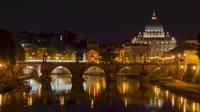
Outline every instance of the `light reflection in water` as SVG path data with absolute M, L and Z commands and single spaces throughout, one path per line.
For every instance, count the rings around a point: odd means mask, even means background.
M 27 101 L 28 106 L 32 106 L 33 101 L 32 96 L 28 96 L 28 103 Z
M 2 94 L 0 94 L 0 106 L 2 106 Z
M 126 108 L 128 105 L 128 99 L 126 98 L 124 98 L 124 104 Z
M 60 98 L 60 105 L 63 106 L 65 101 L 65 99 L 64 95 L 61 95 Z
M 88 92 L 89 95 L 94 96 L 94 97 L 99 95 L 104 89 L 105 91 L 106 86 L 105 77 L 101 76 L 84 75 L 83 77 L 85 81 L 83 85 L 85 86 L 84 88 L 86 92 Z
M 174 96 L 173 94 L 171 101 L 173 107 L 174 107 L 175 101 Z
M 186 112 L 200 112 L 200 108 L 199 103 L 188 99 L 182 96 L 181 96 L 174 94 L 167 90 L 164 90 L 156 86 L 147 87 L 146 90 L 148 91 L 141 92 L 144 87 L 140 84 L 138 80 L 127 78 L 119 78 L 116 83 L 117 87 L 116 89 L 118 90 L 120 94 L 116 97 L 118 101 L 122 102 L 117 104 L 119 105 L 122 104 L 122 107 L 118 106 L 121 110 L 126 111 L 126 109 L 130 109 L 134 110 L 134 106 L 139 105 L 139 107 L 144 108 L 148 111 L 148 110 L 153 111 L 166 111 L 165 109 L 171 108 L 169 112 L 174 110 L 175 109 L 179 112 L 185 111 Z M 70 112 L 71 107 L 78 108 L 96 109 L 100 105 L 104 105 L 105 101 L 104 103 L 98 101 L 106 100 L 106 102 L 113 102 L 113 104 L 108 106 L 112 106 L 115 105 L 116 98 L 115 100 L 110 100 L 104 99 L 104 98 L 103 94 L 101 97 L 102 91 L 107 92 L 105 89 L 106 85 L 105 84 L 105 78 L 100 76 L 84 76 L 86 89 L 84 90 L 90 95 L 84 97 L 88 100 L 81 101 L 79 102 L 84 103 L 84 104 L 80 106 L 80 105 L 74 103 L 74 100 L 72 100 L 68 101 L 69 97 L 68 95 L 69 93 L 59 94 L 61 93 L 55 93 L 56 100 L 52 103 L 58 103 L 59 107 L 56 107 L 59 112 L 60 107 L 63 107 L 64 111 L 68 111 L 69 108 Z M 22 91 L 24 92 L 17 92 L 5 94 L 0 94 L 0 112 L 10 112 L 12 111 L 7 111 L 9 107 L 18 108 L 14 110 L 20 110 L 15 112 L 17 112 L 26 111 L 27 107 L 30 111 L 34 111 L 33 108 L 40 108 L 40 106 L 37 99 L 41 97 L 36 93 L 30 93 L 26 92 Z M 16 107 L 16 101 L 18 102 Z M 21 107 L 18 105 L 22 105 Z M 141 107 L 141 105 L 143 106 L 145 107 Z M 39 92 L 41 91 L 36 91 Z M 114 92 L 113 95 L 114 97 Z M 42 105 L 45 106 L 47 105 Z
M 132 94 L 138 90 L 140 86 L 139 81 L 138 80 L 134 80 L 128 79 L 124 77 L 120 77 L 118 78 L 117 79 L 117 83 L 118 91 L 123 94 Z
M 166 90 L 166 98 L 168 99 L 169 92 L 170 91 Z
M 52 74 L 51 77 L 52 78 L 51 85 L 52 90 L 56 92 L 64 92 L 68 93 L 71 89 L 72 88 L 71 75 L 61 74 L 55 75 L 57 74 Z
M 31 79 L 26 80 L 29 84 L 29 85 L 31 88 L 30 92 L 31 91 L 32 92 L 36 92 L 40 91 L 41 87 L 41 84 L 37 81 L 35 79 L 31 78 Z
M 159 99 L 157 104 L 155 103 L 160 109 L 162 103 L 163 104 L 164 102 L 168 102 L 168 100 L 164 100 L 164 99 L 168 99 L 168 97 L 171 97 L 170 101 L 173 108 L 178 108 L 184 112 L 200 112 L 200 110 L 199 103 L 189 100 L 186 98 L 185 98 L 182 96 L 175 95 L 174 93 L 169 92 L 167 93 L 169 94 L 165 94 L 164 98 L 161 94 L 164 94 L 162 93 L 163 91 L 161 89 L 156 86 L 154 86 L 155 97 L 156 95 L 158 100 Z M 166 90 L 165 92 L 166 93 Z
M 92 110 L 94 107 L 94 98 L 93 100 L 92 98 L 91 103 L 90 105 L 92 106 L 90 106 Z

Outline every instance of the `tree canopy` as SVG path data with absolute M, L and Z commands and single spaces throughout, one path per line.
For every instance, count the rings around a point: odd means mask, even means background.
M 7 67 L 11 70 L 13 70 L 13 68 L 17 60 L 23 60 L 24 58 L 24 51 L 21 45 L 17 43 L 17 39 L 16 39 L 14 34 L 5 30 L 1 29 L 0 30 L 0 41 L 1 39 L 0 44 L 0 59 L 5 62 L 6 62 Z
M 198 46 L 197 44 L 186 44 L 178 46 L 171 50 L 169 51 L 172 53 L 179 53 L 184 51 L 185 50 L 197 50 Z

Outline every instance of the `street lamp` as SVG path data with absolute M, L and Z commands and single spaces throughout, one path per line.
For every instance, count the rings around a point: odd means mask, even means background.
M 192 68 L 193 70 L 197 70 L 195 69 L 198 67 L 194 66 Z
M 184 67 L 184 65 L 181 65 L 180 68 L 183 69 Z

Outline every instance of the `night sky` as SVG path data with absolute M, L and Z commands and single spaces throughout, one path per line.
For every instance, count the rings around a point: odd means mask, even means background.
M 80 37 L 85 38 L 99 42 L 104 43 L 115 41 L 126 41 L 131 39 L 131 35 L 135 35 L 139 32 L 144 30 L 144 26 L 148 23 L 154 9 L 156 11 L 158 16 L 166 31 L 168 31 L 178 39 L 196 36 L 199 31 L 200 33 L 200 7 L 199 3 L 193 0 L 160 0 L 156 1 L 150 0 L 119 0 L 121 1 L 113 0 L 84 0 L 80 1 L 74 0 L 12 0 L 0 0 L 0 27 L 8 30 L 16 32 L 24 30 L 37 32 L 42 31 L 54 31 L 58 32 L 66 30 L 77 33 Z

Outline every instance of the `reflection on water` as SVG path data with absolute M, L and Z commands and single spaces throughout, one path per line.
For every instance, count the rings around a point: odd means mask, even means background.
M 140 81 L 131 79 L 124 77 L 118 77 L 120 78 L 116 78 L 118 79 L 117 82 L 118 89 L 120 93 L 125 94 L 132 94 L 138 90 L 140 86 L 139 82 Z
M 99 76 L 85 75 L 83 77 L 85 81 L 84 84 L 85 88 L 84 86 L 84 89 L 89 95 L 94 96 L 94 97 L 99 95 L 101 92 L 105 90 L 106 86 L 105 77 Z
M 67 93 L 71 90 L 72 86 L 71 77 L 71 73 L 70 75 L 64 74 L 52 74 L 51 77 L 52 81 L 51 82 L 51 87 L 53 91 L 60 92 L 66 92 Z
M 28 83 L 28 84 L 31 88 L 31 90 L 29 91 L 36 93 L 34 92 L 39 92 L 41 88 L 41 86 L 40 82 L 39 82 L 33 78 L 23 81 L 26 83 Z
M 0 112 L 23 112 L 48 111 L 52 111 L 56 112 L 65 111 L 75 112 L 80 111 L 80 112 L 91 111 L 98 111 L 121 112 L 123 111 L 130 112 L 134 111 L 139 112 L 200 112 L 200 103 L 188 99 L 182 96 L 177 95 L 167 90 L 162 89 L 157 86 L 150 85 L 149 83 L 142 82 L 142 84 L 139 80 L 129 77 L 125 77 L 121 76 L 117 78 L 116 82 L 111 82 L 117 84 L 112 84 L 110 82 L 106 84 L 105 77 L 101 76 L 90 76 L 84 75 L 85 94 L 81 92 L 76 94 L 83 94 L 84 97 L 77 97 L 75 101 L 71 96 L 70 89 L 72 88 L 65 86 L 71 84 L 71 78 L 66 76 L 56 75 L 52 75 L 52 83 L 51 81 L 52 90 L 55 90 L 52 96 L 54 98 L 53 102 L 49 105 L 41 103 L 41 100 L 44 96 L 39 95 L 39 91 L 31 93 L 20 90 L 10 93 L 0 94 Z M 107 87 L 116 89 L 113 93 L 109 91 L 113 89 L 106 89 Z M 67 90 L 68 92 L 61 93 L 62 90 L 66 91 Z M 116 88 L 114 86 L 112 85 L 116 85 Z

